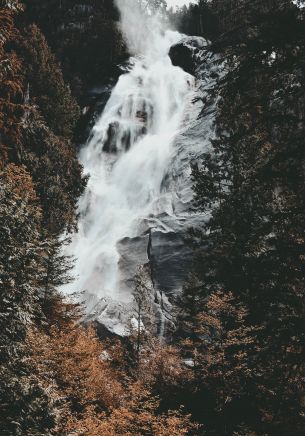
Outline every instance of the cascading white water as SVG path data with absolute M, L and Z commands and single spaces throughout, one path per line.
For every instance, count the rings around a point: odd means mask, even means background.
M 85 291 L 96 296 L 96 301 L 103 297 L 122 302 L 130 301 L 131 293 L 120 287 L 120 279 L 118 242 L 127 237 L 131 238 L 137 235 L 140 227 L 145 219 L 165 211 L 170 214 L 171 202 L 163 200 L 168 194 L 162 187 L 162 182 L 167 172 L 173 153 L 173 141 L 178 132 L 185 113 L 185 109 L 194 95 L 194 78 L 178 67 L 173 66 L 168 55 L 169 48 L 182 38 L 178 32 L 164 31 L 156 18 L 140 16 L 140 12 L 133 7 L 130 1 L 117 0 L 122 19 L 122 28 L 131 51 L 134 55 L 129 72 L 121 76 L 100 118 L 94 126 L 90 140 L 80 153 L 80 160 L 83 164 L 85 173 L 90 175 L 88 185 L 79 205 L 80 218 L 79 231 L 72 243 L 70 251 L 76 258 L 75 272 L 76 280 L 70 287 L 72 291 Z

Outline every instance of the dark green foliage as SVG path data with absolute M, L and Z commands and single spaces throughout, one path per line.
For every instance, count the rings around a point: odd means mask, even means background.
M 10 8 L 5 7 L 6 1 L 0 4 L 0 70 L 0 163 L 4 162 L 7 158 L 9 149 L 14 148 L 15 158 L 18 153 L 18 148 L 20 145 L 20 126 L 18 122 L 23 112 L 23 94 L 21 78 L 21 63 L 17 56 L 10 48 L 11 41 L 16 38 L 18 32 L 14 25 L 14 21 L 15 11 Z
M 74 127 L 78 117 L 79 109 L 70 92 L 69 88 L 65 83 L 59 66 L 50 50 L 44 37 L 36 26 L 31 26 L 23 32 L 23 37 L 13 25 L 11 13 L 5 10 L 8 15 L 6 23 L 8 28 L 7 35 L 12 34 L 12 39 L 7 50 L 3 54 L 3 63 L 7 63 L 7 68 L 3 71 L 1 93 L 4 97 L 0 101 L 0 118 L 2 153 L 5 158 L 26 166 L 30 173 L 36 185 L 36 190 L 42 206 L 44 226 L 50 231 L 57 234 L 65 229 L 72 230 L 76 225 L 76 203 L 84 188 L 86 181 L 81 174 L 82 169 L 76 157 L 75 150 L 69 141 L 72 136 Z M 17 51 L 18 55 L 10 49 L 13 45 Z
M 188 7 L 184 6 L 177 10 L 170 9 L 168 12 L 168 18 L 171 24 L 181 32 L 189 35 L 200 36 L 210 39 L 214 39 L 219 33 L 219 29 L 218 18 L 211 3 L 207 0 L 201 0 L 195 4 L 191 3 Z
M 50 45 L 63 66 L 64 77 L 71 83 L 73 93 L 79 98 L 88 85 L 99 84 L 109 80 L 109 76 L 116 74 L 116 67 L 126 56 L 126 52 L 121 35 L 118 29 L 118 13 L 112 0 L 104 0 L 100 1 L 88 0 L 82 1 L 66 0 L 58 1 L 41 0 L 37 1 L 24 1 L 27 7 L 26 18 L 29 23 L 36 23 L 42 30 L 46 36 Z
M 71 266 L 68 259 L 60 252 L 62 245 L 57 239 L 41 239 L 41 210 L 30 175 L 24 168 L 9 164 L 0 174 L 0 311 L 0 415 L 0 429 L 1 435 L 47 434 L 54 427 L 56 420 L 56 407 L 49 391 L 35 374 L 32 367 L 31 352 L 25 341 L 29 330 L 36 324 L 51 324 L 50 310 L 54 318 L 56 312 L 54 308 L 62 300 L 55 287 L 69 281 L 67 273 Z
M 61 312 L 64 308 L 63 304 L 63 298 L 58 289 L 63 285 L 70 283 L 73 279 L 70 273 L 73 267 L 73 258 L 64 254 L 64 247 L 70 243 L 70 238 L 60 239 L 47 235 L 43 242 L 42 261 L 44 268 L 40 275 L 40 282 L 41 289 L 39 301 L 43 315 L 42 320 L 42 324 L 48 332 L 52 326 L 56 326 L 59 322 L 59 320 L 64 320 L 64 316 Z M 77 305 L 71 305 L 71 308 L 77 313 L 78 309 Z M 68 310 L 68 304 L 66 304 L 65 309 Z M 68 318 L 71 322 L 72 317 Z M 60 311 L 60 316 L 57 315 Z
M 1 2 L 0 7 L 0 176 L 0 371 L 0 435 L 35 435 L 50 434 L 55 425 L 57 412 L 49 387 L 34 373 L 31 352 L 26 340 L 30 329 L 37 325 L 51 324 L 63 301 L 56 288 L 67 281 L 70 262 L 61 252 L 62 243 L 58 238 L 59 233 L 65 230 L 70 231 L 76 227 L 76 202 L 85 185 L 75 151 L 69 142 L 78 112 L 78 108 L 63 80 L 62 74 L 43 36 L 36 27 L 29 28 L 24 34 L 26 38 L 20 39 L 20 29 L 16 24 L 16 14 L 23 10 L 18 2 Z M 49 311 L 53 308 L 52 318 Z
M 56 418 L 54 411 L 54 405 L 47 392 L 36 377 L 31 375 L 32 369 L 20 363 L 20 358 L 8 367 L 0 368 L 1 381 L 0 382 L 1 407 L 0 416 L 0 427 L 1 435 L 6 436 L 22 436 L 26 434 L 36 435 L 49 434 L 54 425 Z
M 0 176 L 1 180 L 1 220 L 1 296 L 1 333 L 4 337 L 11 336 L 11 346 L 14 347 L 14 341 L 22 341 L 25 336 L 25 325 L 30 323 L 34 316 L 37 305 L 37 289 L 39 274 L 39 260 L 41 247 L 39 241 L 40 212 L 29 174 L 22 168 L 10 164 Z M 8 357 L 14 355 L 14 350 L 8 347 Z M 1 342 L 2 350 L 5 345 L 5 340 Z M 5 352 L 0 354 L 4 358 Z
M 10 165 L 0 175 L 0 233 L 1 237 L 0 250 L 0 349 L 0 393 L 1 403 L 0 426 L 1 434 L 7 435 L 39 434 L 50 426 L 53 421 L 52 412 L 48 405 L 50 401 L 46 392 L 35 378 L 31 376 L 30 369 L 26 362 L 27 350 L 24 343 L 28 329 L 36 319 L 41 316 L 39 301 L 39 282 L 43 267 L 42 262 L 42 245 L 40 241 L 40 220 L 41 214 L 30 176 L 24 168 Z
M 77 201 L 84 189 L 86 182 L 86 178 L 82 178 L 81 172 L 82 168 L 76 158 L 74 149 L 70 143 L 56 136 L 50 129 L 34 108 L 28 111 L 23 131 L 24 137 L 24 147 L 21 159 L 24 164 L 29 168 L 37 187 L 37 191 L 43 208 L 43 217 L 44 227 L 48 229 L 53 234 L 57 234 L 66 229 L 71 230 L 76 227 L 76 211 Z
M 219 39 L 218 43 L 228 61 L 229 72 L 221 86 L 220 109 L 217 118 L 217 139 L 212 144 L 212 150 L 193 171 L 196 205 L 203 210 L 212 210 L 212 219 L 194 234 L 197 238 L 195 246 L 204 247 L 196 259 L 195 276 L 202 286 L 186 286 L 184 300 L 186 313 L 183 318 L 185 330 L 201 350 L 202 355 L 214 362 L 220 352 L 225 364 L 225 371 L 220 367 L 213 369 L 200 373 L 199 378 L 204 401 L 201 413 L 206 405 L 213 412 L 206 418 L 210 434 L 231 434 L 267 434 L 282 435 L 302 433 L 304 411 L 303 394 L 305 327 L 304 321 L 305 199 L 304 143 L 305 121 L 304 69 L 305 48 L 301 30 L 304 26 L 304 16 L 288 2 L 285 9 L 282 2 L 278 11 L 262 8 L 259 25 L 255 22 L 255 34 L 251 30 L 251 26 L 240 11 L 239 22 L 234 21 L 235 30 Z M 232 306 L 243 308 L 242 329 L 245 335 L 241 342 L 230 319 L 223 324 L 222 314 L 217 312 L 230 295 Z M 223 325 L 229 340 L 234 339 L 234 348 L 223 341 L 220 348 L 214 350 L 219 325 Z M 233 391 L 231 381 L 221 374 L 234 374 L 238 371 Z M 217 307 L 211 305 L 220 291 L 222 296 Z M 237 344 L 241 344 L 240 360 L 236 360 Z M 196 317 L 194 312 L 194 298 L 198 301 Z M 242 43 L 236 44 L 241 34 L 245 35 Z M 224 391 L 227 395 L 221 404 Z M 211 326 L 208 332 L 203 328 Z
M 29 83 L 29 99 L 39 107 L 39 110 L 53 131 L 56 135 L 71 138 L 80 113 L 78 105 L 71 95 L 70 89 L 64 81 L 61 69 L 53 54 L 52 54 L 45 38 L 37 26 L 33 25 L 24 30 L 20 38 L 20 54 L 24 60 L 25 69 L 24 74 L 26 83 Z

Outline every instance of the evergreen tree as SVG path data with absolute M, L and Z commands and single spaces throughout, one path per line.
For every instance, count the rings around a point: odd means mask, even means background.
M 20 46 L 19 50 L 20 54 L 24 60 L 24 65 L 25 69 L 24 73 L 26 82 L 29 84 L 29 95 L 30 101 L 38 106 L 39 110 L 53 132 L 58 136 L 62 136 L 66 138 L 71 138 L 77 121 L 80 114 L 79 108 L 71 93 L 70 88 L 64 81 L 61 69 L 50 49 L 45 38 L 37 26 L 31 25 L 23 31 L 20 40 Z
M 233 392 L 225 376 L 222 382 L 224 387 L 219 390 L 219 382 L 209 383 L 213 368 L 207 365 L 208 372 L 200 375 L 203 392 L 208 388 L 209 396 L 205 397 L 206 404 L 212 405 L 217 418 L 211 425 L 211 429 L 220 422 L 219 434 L 232 434 L 232 431 L 259 434 L 301 434 L 303 425 L 302 382 L 304 374 L 301 361 L 304 351 L 304 249 L 304 170 L 304 98 L 302 87 L 304 76 L 298 66 L 304 62 L 304 46 L 302 34 L 303 16 L 288 3 L 285 9 L 282 3 L 278 11 L 262 9 L 257 11 L 261 21 L 260 26 L 255 19 L 255 34 L 250 31 L 252 24 L 242 25 L 243 15 L 240 11 L 239 24 L 235 22 L 237 33 L 225 34 L 219 45 L 224 44 L 224 54 L 229 62 L 229 72 L 221 88 L 220 110 L 217 119 L 217 140 L 212 142 L 212 151 L 204 155 L 202 162 L 194 167 L 193 174 L 196 205 L 201 209 L 212 213 L 211 220 L 194 233 L 199 249 L 195 264 L 195 275 L 202 286 L 186 286 L 183 302 L 199 301 L 196 322 L 186 313 L 183 318 L 191 321 L 185 330 L 197 345 L 187 342 L 186 353 L 203 346 L 206 359 L 215 359 L 215 342 L 219 336 L 217 325 L 223 325 L 222 316 L 214 307 L 212 314 L 218 324 L 208 331 L 198 331 L 198 317 L 210 320 L 209 302 L 221 291 L 223 302 L 231 295 L 234 308 L 241 307 L 245 315 L 242 319 L 243 336 L 235 338 L 236 345 L 228 347 L 222 339 L 224 370 L 215 366 L 218 374 L 238 374 Z M 231 352 L 238 343 L 241 368 Z M 237 334 L 230 320 L 224 334 Z M 223 396 L 222 389 L 228 390 L 227 400 Z M 243 43 L 235 43 L 243 34 Z M 194 304 L 186 308 L 190 315 Z
M 44 226 L 51 235 L 57 235 L 66 230 L 71 231 L 76 228 L 76 222 L 77 216 L 76 211 L 78 198 L 83 192 L 87 181 L 87 177 L 82 177 L 82 168 L 77 159 L 75 149 L 68 140 L 64 140 L 56 136 L 41 117 L 35 108 L 29 108 L 27 118 L 24 123 L 23 136 L 24 134 L 24 147 L 22 150 L 21 160 L 27 167 L 31 173 L 42 205 Z
M 36 24 L 46 36 L 48 43 L 62 65 L 65 79 L 69 81 L 74 94 L 79 100 L 90 86 L 105 82 L 109 83 L 109 78 L 118 73 L 117 65 L 127 58 L 126 48 L 118 26 L 119 15 L 113 0 L 105 0 L 101 1 L 89 0 L 82 1 L 68 0 L 59 1 L 53 0 L 24 0 L 27 7 L 25 16 L 27 24 Z
M 40 434 L 52 426 L 54 420 L 52 402 L 43 387 L 31 372 L 26 360 L 29 351 L 24 343 L 29 328 L 41 314 L 38 296 L 40 275 L 43 267 L 41 260 L 42 246 L 40 240 L 40 229 L 41 211 L 37 199 L 31 177 L 24 168 L 9 164 L 0 175 L 0 224 L 1 228 L 0 261 L 0 345 L 1 349 L 0 370 L 0 391 L 1 405 L 0 426 L 1 434 L 6 435 Z
M 1 349 L 0 368 L 0 431 L 2 435 L 49 434 L 55 426 L 57 411 L 55 404 L 56 399 L 51 396 L 48 387 L 39 375 L 33 371 L 33 363 L 27 337 L 34 325 L 51 325 L 55 317 L 64 319 L 70 316 L 69 311 L 61 312 L 62 300 L 55 288 L 66 280 L 70 262 L 60 252 L 61 244 L 58 235 L 61 231 L 75 228 L 77 199 L 84 188 L 84 180 L 72 146 L 55 135 L 48 126 L 56 117 L 55 102 L 44 120 L 38 112 L 39 108 L 31 106 L 30 97 L 32 78 L 28 77 L 29 82 L 24 82 L 25 61 L 20 54 L 20 32 L 16 24 L 16 14 L 23 11 L 18 1 L 1 1 L 0 6 L 1 33 L 0 38 L 0 149 L 1 156 L 0 175 L 0 235 L 1 239 L 0 256 L 0 345 Z M 64 119 L 68 123 L 74 117 L 72 99 L 68 92 L 62 101 L 66 111 L 73 112 Z M 33 62 L 33 69 L 43 70 L 45 66 L 40 58 L 26 61 Z M 48 302 L 52 304 L 52 315 L 47 311 L 45 297 L 48 293 Z M 49 52 L 42 37 L 40 42 L 47 56 Z M 59 88 L 63 84 L 60 70 L 57 74 Z M 43 64 L 38 68 L 38 60 Z
M 20 123 L 20 118 L 23 112 L 23 94 L 21 72 L 21 63 L 15 52 L 10 49 L 11 42 L 17 37 L 18 32 L 14 24 L 14 18 L 21 5 L 17 2 L 11 2 L 1 1 L 0 6 L 0 162 L 1 167 L 7 159 L 9 152 L 16 157 L 21 142 Z

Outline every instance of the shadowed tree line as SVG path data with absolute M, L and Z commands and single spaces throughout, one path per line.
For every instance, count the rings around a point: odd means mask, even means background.
M 70 83 L 73 94 L 80 99 L 88 87 L 98 84 L 109 83 L 109 78 L 118 74 L 117 65 L 126 59 L 126 49 L 118 25 L 119 15 L 113 0 L 37 0 L 24 0 L 27 7 L 25 18 L 29 23 L 34 23 L 38 25 L 45 35 L 53 51 L 61 63 L 65 79 Z
M 305 335 L 304 312 L 304 275 L 305 243 L 304 187 L 305 182 L 304 161 L 305 104 L 304 83 L 305 79 L 304 12 L 289 1 L 267 2 L 227 1 L 213 1 L 209 6 L 218 19 L 219 33 L 212 38 L 212 46 L 226 63 L 227 75 L 216 84 L 220 100 L 216 120 L 216 139 L 211 142 L 211 148 L 193 168 L 195 203 L 199 210 L 210 210 L 212 215 L 210 221 L 191 231 L 195 252 L 194 273 L 186 285 L 181 302 L 181 330 L 183 352 L 193 363 L 194 383 L 188 403 L 195 419 L 205 423 L 207 435 L 302 435 L 304 427 L 304 351 Z

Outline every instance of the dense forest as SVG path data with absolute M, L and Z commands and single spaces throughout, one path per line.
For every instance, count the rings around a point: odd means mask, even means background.
M 211 41 L 211 49 L 226 66 L 227 74 L 219 77 L 210 93 L 217 96 L 216 139 L 211 140 L 210 150 L 191 166 L 195 209 L 210 212 L 210 219 L 189 230 L 189 241 L 194 252 L 193 268 L 179 299 L 176 329 L 167 341 L 156 337 L 153 329 L 137 329 L 127 338 L 98 335 L 95 324 L 83 323 L 83 306 L 63 298 L 60 286 L 72 281 L 71 270 L 74 260 L 63 251 L 78 226 L 78 202 L 88 181 L 77 158 L 80 132 L 86 122 L 87 90 L 94 85 L 113 83 L 120 74 L 119 65 L 128 59 L 128 51 L 118 24 L 119 14 L 112 0 L 0 0 L 0 348 L 0 435 L 211 435 L 254 435 L 295 436 L 303 434 L 305 425 L 304 364 L 305 325 L 304 311 L 305 245 L 305 14 L 302 3 L 288 0 L 200 0 L 197 4 L 165 12 L 165 1 L 150 2 L 152 9 L 166 15 L 164 19 L 184 34 L 201 36 Z M 135 298 L 139 311 L 150 312 L 145 303 L 145 271 L 140 268 L 135 281 Z M 202 116 L 209 109 L 203 100 Z

